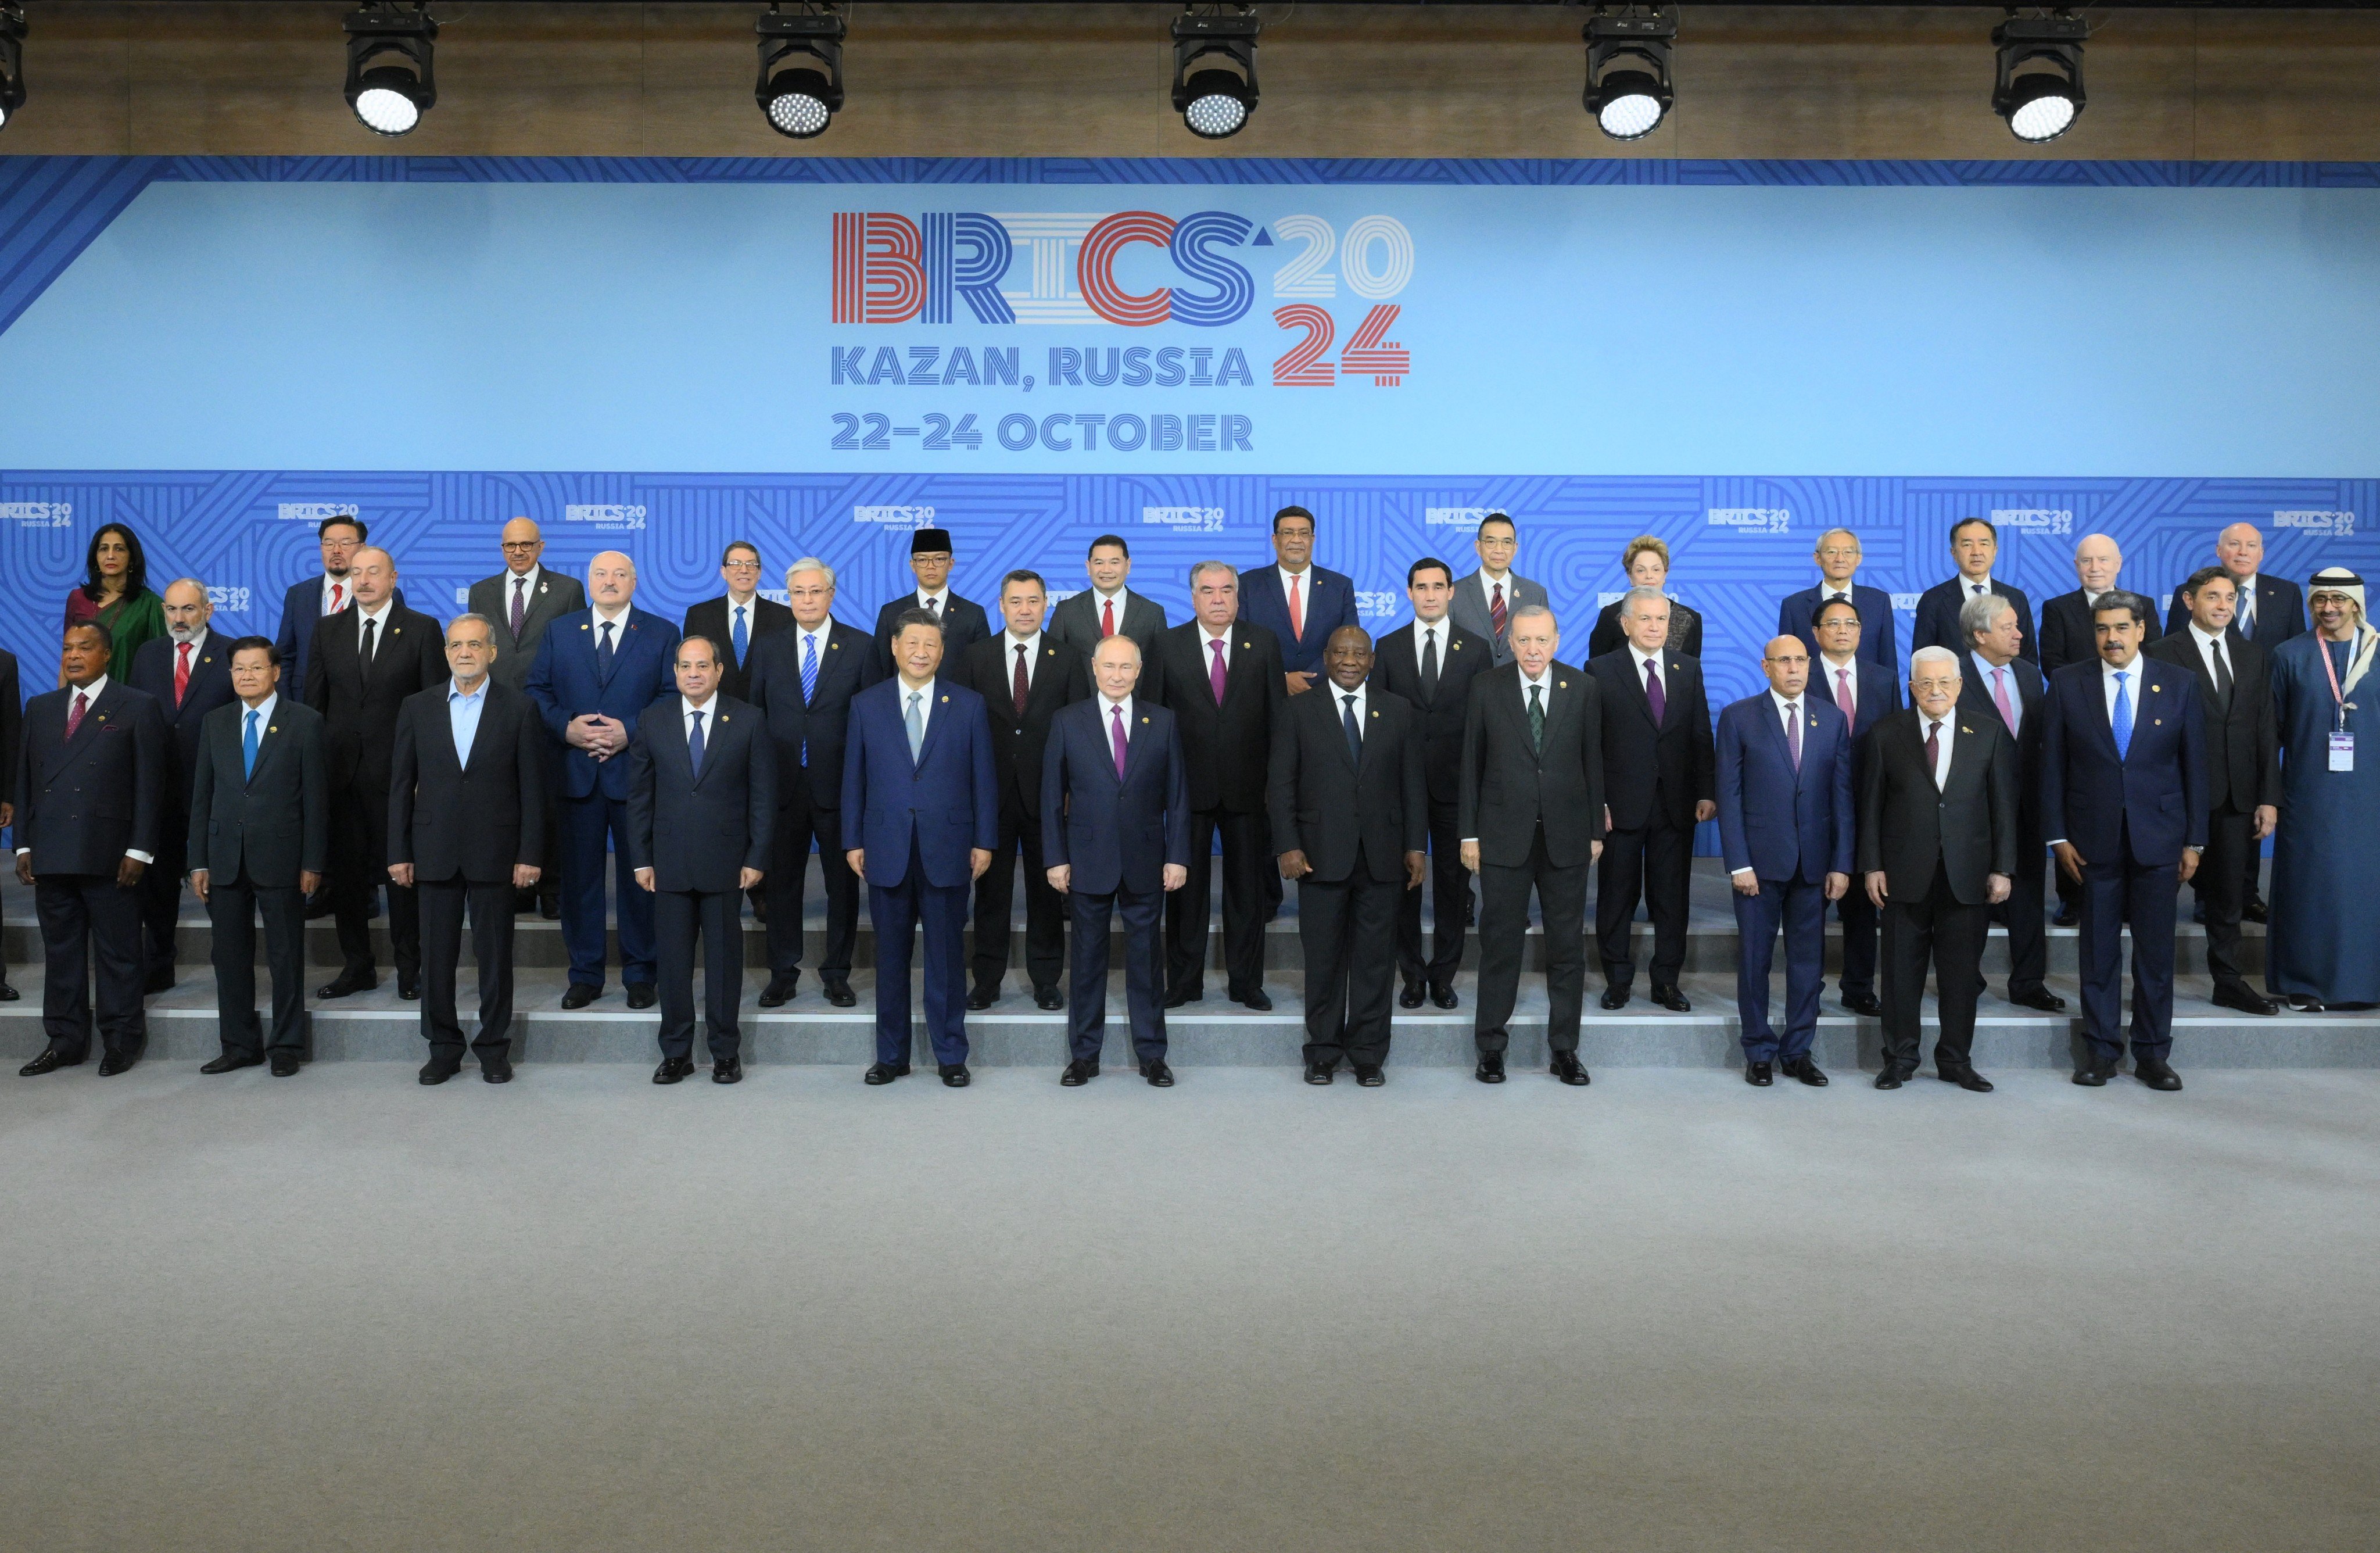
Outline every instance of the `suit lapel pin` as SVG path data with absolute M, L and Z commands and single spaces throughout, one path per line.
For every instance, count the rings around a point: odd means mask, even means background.
M 1378 718 L 1380 715 L 1376 709 L 1371 711 L 1370 715 L 1375 719 Z
M 1141 720 L 1145 727 L 1150 720 L 1145 716 Z
M 2153 682 L 2150 688 L 2153 693 L 2161 691 L 2161 687 Z
M 841 643 L 838 642 L 830 643 L 830 650 L 840 650 Z
M 269 725 L 267 730 L 268 734 L 273 733 L 277 733 L 278 729 L 276 725 Z
M 1972 735 L 1973 729 L 1964 725 L 1961 725 L 1960 732 Z
M 1559 688 L 1566 689 L 1568 686 L 1568 680 L 1559 681 Z
M 584 631 L 591 629 L 589 624 L 586 622 L 582 622 L 580 629 Z
M 949 703 L 950 698 L 945 694 L 940 698 L 941 703 L 945 704 Z

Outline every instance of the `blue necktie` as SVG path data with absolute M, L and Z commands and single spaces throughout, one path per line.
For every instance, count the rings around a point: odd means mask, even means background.
M 258 754 L 259 740 L 257 726 L 261 714 L 258 710 L 251 709 L 246 715 L 244 737 L 243 736 L 244 779 L 251 777 Z
M 702 728 L 702 719 L 705 714 L 700 711 L 691 713 L 693 726 L 688 738 L 688 751 L 691 767 L 695 776 L 698 780 L 701 769 L 705 748 Z
M 2128 671 L 2117 671 L 2118 692 L 2112 714 L 2112 732 L 2120 760 L 2126 757 L 2133 730 L 2134 715 L 2127 684 Z
M 747 654 L 748 637 L 746 621 L 746 606 L 738 605 L 735 612 L 735 618 L 732 632 L 733 651 L 737 665 L 741 666 Z
M 599 680 L 607 683 L 612 675 L 614 654 L 614 649 L 612 635 L 614 626 L 613 622 L 602 622 L 600 628 L 601 634 L 596 655 Z
M 805 633 L 803 657 L 800 669 L 804 705 L 808 708 L 814 697 L 819 669 L 816 635 L 812 633 Z M 805 739 L 801 747 L 801 764 L 807 768 L 807 742 Z

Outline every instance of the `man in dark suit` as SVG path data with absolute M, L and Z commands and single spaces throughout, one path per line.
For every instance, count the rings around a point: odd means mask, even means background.
M 354 557 L 367 544 L 369 529 L 359 517 L 334 515 L 318 524 L 318 542 L 322 571 L 292 584 L 285 593 L 275 642 L 282 666 L 282 683 L 288 691 L 300 694 L 310 677 L 311 642 L 320 618 L 348 609 L 354 602 L 354 585 L 350 574 Z M 407 606 L 401 588 L 392 595 L 396 607 Z
M 925 1021 L 944 1084 L 962 1088 L 970 1082 L 965 1013 L 965 973 L 964 935 L 969 884 L 989 868 L 1000 835 L 999 797 L 990 731 L 980 696 L 939 673 L 944 655 L 944 631 L 935 614 L 916 608 L 897 622 L 893 643 L 895 676 L 854 696 L 846 743 L 843 808 L 847 860 L 868 884 L 877 947 L 877 1060 L 864 1075 L 869 1084 L 884 1084 L 908 1073 L 911 1043 L 909 969 L 912 935 L 923 922 Z
M 2123 558 L 2120 547 L 2112 536 L 2095 532 L 2077 542 L 2072 559 L 2080 585 L 2075 590 L 2051 597 L 2041 607 L 2039 622 L 2040 672 L 2046 676 L 2071 663 L 2096 659 L 2092 613 L 2099 596 L 2119 587 Z M 2154 621 L 2147 623 L 2147 642 L 2154 642 L 2161 633 Z
M 100 622 L 83 622 L 64 632 L 61 666 L 66 684 L 27 703 L 14 783 L 16 869 L 19 882 L 33 888 L 45 954 L 43 1023 L 49 1046 L 18 1071 L 31 1077 L 85 1061 L 94 1024 L 89 990 L 96 971 L 97 1027 L 104 1046 L 101 1076 L 126 1072 L 141 1056 L 146 1032 L 141 993 L 141 943 L 138 885 L 161 842 L 172 754 L 161 708 L 153 698 L 109 678 L 113 638 Z
M 1989 593 L 2007 598 L 2017 612 L 2022 639 L 2021 658 L 2038 664 L 2039 656 L 2030 602 L 2022 591 L 1991 577 L 1998 552 L 1997 528 L 1985 519 L 1969 517 L 1953 525 L 1949 542 L 1959 575 L 1928 590 L 1920 599 L 1912 633 L 1912 649 L 1940 645 L 1961 654 L 1966 650 L 1958 618 L 1967 599 Z
M 200 1070 L 215 1075 L 270 1060 L 273 1077 L 295 1076 L 302 1061 L 307 1026 L 303 990 L 305 898 L 319 887 L 329 859 L 331 823 L 323 719 L 312 708 L 281 695 L 279 653 L 264 637 L 249 636 L 220 644 L 235 699 L 209 715 L 202 725 L 188 813 L 188 868 L 192 890 L 210 912 L 222 1051 Z M 261 1031 L 255 1009 L 255 923 L 261 916 L 273 998 L 270 1038 Z
M 399 712 L 392 766 L 389 873 L 395 884 L 418 891 L 424 966 L 421 1026 L 430 1054 L 418 1077 L 422 1084 L 441 1084 L 459 1071 L 466 1046 L 455 1005 L 462 923 L 468 906 L 480 987 L 480 1027 L 470 1044 L 487 1082 L 510 1081 L 515 892 L 535 887 L 545 849 L 542 832 L 550 787 L 545 778 L 542 722 L 526 694 L 492 679 L 492 666 L 500 658 L 493 621 L 466 612 L 447 625 L 443 653 L 453 679 L 407 698 Z
M 1762 665 L 1770 689 L 1721 709 L 1715 736 L 1719 827 L 1740 937 L 1738 997 L 1748 1083 L 1767 1088 L 1779 1069 L 1807 1086 L 1823 1087 L 1828 1081 L 1811 1057 L 1824 973 L 1826 902 L 1845 896 L 1854 859 L 1853 761 L 1849 724 L 1829 701 L 1808 694 L 1810 657 L 1796 636 L 1781 635 L 1767 642 Z M 1769 1021 L 1769 974 L 1780 926 L 1787 945 L 1787 1027 L 1781 1038 Z
M 1126 1002 L 1134 1052 L 1142 1074 L 1153 1086 L 1171 1087 L 1163 997 L 1167 960 L 1160 907 L 1165 892 L 1182 889 L 1188 879 L 1191 833 L 1185 765 L 1173 714 L 1136 692 L 1143 664 L 1138 642 L 1120 632 L 1100 642 L 1090 656 L 1096 692 L 1055 713 L 1042 770 L 1042 825 L 1048 881 L 1068 898 L 1074 944 L 1067 1066 L 1061 1085 L 1075 1088 L 1098 1076 L 1104 1038 L 1110 923 L 1122 918 Z
M 1684 960 L 1694 826 L 1718 813 L 1714 745 L 1699 661 L 1665 648 L 1670 604 L 1658 590 L 1640 586 L 1621 600 L 1619 619 L 1629 644 L 1590 661 L 1586 669 L 1599 680 L 1604 790 L 1610 815 L 1598 874 L 1597 930 L 1608 984 L 1601 1007 L 1617 1010 L 1629 1001 L 1633 976 L 1632 923 L 1641 896 L 1656 930 L 1649 978 L 1651 1001 L 1674 1012 L 1691 1009 L 1678 984 Z
M 1278 640 L 1264 627 L 1241 621 L 1237 574 L 1227 563 L 1207 560 L 1190 569 L 1193 619 L 1161 635 L 1154 676 L 1144 673 L 1139 695 L 1157 697 L 1172 712 L 1183 750 L 1191 814 L 1187 884 L 1165 903 L 1170 950 L 1166 1008 L 1201 1000 L 1209 928 L 1212 843 L 1220 835 L 1224 954 L 1231 998 L 1263 1012 L 1273 1006 L 1262 986 L 1267 902 L 1261 875 L 1279 876 L 1269 853 L 1266 789 L 1270 749 L 1287 712 L 1286 678 Z
M 318 621 L 310 652 L 305 702 L 324 717 L 333 823 L 331 891 L 344 965 L 339 975 L 315 994 L 324 999 L 348 996 L 378 985 L 369 906 L 391 858 L 388 800 L 397 715 L 406 699 L 448 678 L 439 622 L 394 602 L 397 568 L 386 551 L 368 545 L 355 553 L 350 576 L 355 590 L 352 606 Z M 411 888 L 393 885 L 388 891 L 389 933 L 401 999 L 419 997 L 419 949 L 418 899 Z
M 1390 1040 L 1390 999 L 1398 904 L 1407 891 L 1417 891 L 1427 868 L 1427 805 L 1421 714 L 1397 695 L 1367 686 L 1375 657 L 1369 636 L 1351 625 L 1335 631 L 1324 649 L 1321 692 L 1292 702 L 1270 760 L 1270 822 L 1281 876 L 1299 881 L 1299 932 L 1305 973 L 1305 1082 L 1327 1085 L 1343 1058 L 1362 1086 L 1379 1086 Z
M 2199 865 L 2208 832 L 2204 717 L 2195 673 L 2180 675 L 2167 662 L 2142 659 L 2140 649 L 2150 605 L 2139 595 L 2118 591 L 2102 597 L 2094 615 L 2100 661 L 2071 665 L 2051 677 L 2043 715 L 2043 809 L 2059 865 L 2083 886 L 2081 938 L 2082 1000 L 2091 1055 L 2074 1076 L 2079 1085 L 2104 1087 L 2123 1056 L 2121 979 L 2124 926 L 2131 925 L 2133 991 L 2131 1044 L 2136 1076 L 2155 1090 L 2170 1091 L 2182 1087 L 2169 1062 L 2177 893 Z
M 804 946 L 804 888 L 810 850 L 815 841 L 826 900 L 825 936 L 819 970 L 824 997 L 832 1007 L 851 1008 L 857 1000 L 848 983 L 856 939 L 859 881 L 845 861 L 840 809 L 847 718 L 852 696 L 879 679 L 873 642 L 866 633 L 832 618 L 836 585 L 832 568 L 814 556 L 795 561 L 785 575 L 792 625 L 761 640 L 752 654 L 749 700 L 766 719 L 777 759 L 771 859 L 765 878 L 767 949 L 771 974 L 759 999 L 761 1008 L 777 1008 L 795 996 Z
M 1849 599 L 1830 599 L 1818 607 L 1811 623 L 1819 645 L 1811 667 L 1809 692 L 1844 713 L 1850 722 L 1854 794 L 1860 791 L 1872 743 L 1869 733 L 1879 721 L 1900 707 L 1900 679 L 1859 653 L 1864 629 L 1864 612 Z M 1879 1018 L 1884 1009 L 1875 991 L 1880 913 L 1856 879 L 1836 905 L 1842 930 L 1841 969 L 1838 983 L 1839 999 L 1847 1011 Z
M 1099 642 L 1117 633 L 1128 636 L 1140 647 L 1144 663 L 1154 654 L 1158 635 L 1169 628 L 1164 607 L 1126 586 L 1132 565 L 1128 544 L 1123 537 L 1109 532 L 1091 541 L 1087 566 L 1090 587 L 1061 601 L 1050 610 L 1046 630 L 1053 640 L 1080 653 L 1086 663 Z
M 874 630 L 877 678 L 891 679 L 897 668 L 893 640 L 899 619 L 907 610 L 924 609 L 942 629 L 945 655 L 954 657 L 992 633 L 983 606 L 954 593 L 949 581 L 953 566 L 953 540 L 947 529 L 922 528 L 910 534 L 910 565 L 918 584 L 916 590 L 886 603 L 879 611 Z
M 1452 984 L 1460 965 L 1472 899 L 1469 874 L 1461 862 L 1459 820 L 1461 755 L 1468 697 L 1474 680 L 1495 665 L 1488 639 L 1456 626 L 1451 616 L 1455 586 L 1448 564 L 1432 556 L 1409 567 L 1407 592 L 1416 614 L 1413 624 L 1378 639 L 1370 683 L 1410 703 L 1421 714 L 1435 938 L 1425 957 L 1418 888 L 1402 892 L 1398 904 L 1397 958 L 1402 978 L 1401 1007 L 1419 1008 L 1426 995 L 1439 1009 L 1453 1009 L 1459 1003 Z
M 22 708 L 18 666 L 13 654 L 0 649 L 0 830 L 13 825 L 15 802 L 15 782 L 21 733 Z M 18 1001 L 21 994 L 7 981 L 5 950 L 0 950 L 0 1002 Z
M 1008 961 L 1017 853 L 1024 853 L 1026 911 L 1026 966 L 1037 1006 L 1047 1012 L 1063 1008 L 1058 983 L 1065 961 L 1064 901 L 1047 882 L 1041 821 L 1041 767 L 1051 719 L 1058 709 L 1090 694 L 1086 656 L 1043 631 L 1047 588 L 1037 572 L 1016 569 L 1003 578 L 1000 604 L 1004 625 L 1000 634 L 971 646 L 954 661 L 952 679 L 982 697 L 990 728 L 999 790 L 1000 831 L 992 862 L 975 885 L 973 984 L 965 1003 L 970 1009 L 989 1009 L 997 1000 Z
M 2008 899 L 2016 864 L 2019 774 L 2014 743 L 1999 721 L 1960 711 L 1961 659 L 1951 649 L 1934 645 L 1912 653 L 1910 687 L 1913 704 L 1887 717 L 1874 728 L 1859 796 L 1858 863 L 1863 887 L 1883 916 L 1884 1052 L 1875 1088 L 1896 1091 L 1915 1074 L 1920 1057 L 1922 997 L 1929 961 L 1936 978 L 1939 1023 L 1934 1056 L 1938 1078 L 1973 1093 L 1989 1093 L 1993 1086 L 1973 1068 L 1972 1045 L 1990 906 Z
M 758 546 L 748 540 L 735 540 L 724 547 L 720 574 L 727 588 L 725 594 L 690 605 L 681 629 L 684 635 L 700 635 L 722 647 L 721 695 L 747 703 L 751 658 L 760 638 L 791 627 L 792 618 L 788 607 L 759 595 L 763 566 Z
M 2277 726 L 2266 648 L 2229 631 L 2238 592 L 2231 574 L 2218 566 L 2193 572 L 2178 595 L 2190 606 L 2186 626 L 2144 647 L 2144 657 L 2196 673 L 2206 726 L 2208 819 L 2205 851 L 2193 880 L 2205 902 L 2207 960 L 2216 1004 L 2263 1017 L 2278 1014 L 2279 1005 L 2252 990 L 2240 971 L 2238 957 L 2247 871 L 2261 842 L 2276 829 L 2281 795 Z
M 1518 548 L 1516 525 L 1507 514 L 1493 511 L 1481 520 L 1475 533 L 1475 549 L 1481 565 L 1456 581 L 1450 614 L 1455 625 L 1490 642 L 1494 664 L 1500 666 L 1513 661 L 1509 641 L 1510 612 L 1524 605 L 1549 605 L 1549 598 L 1543 585 L 1512 570 Z
M 707 1043 L 715 1084 L 741 1081 L 739 1010 L 744 957 L 739 896 L 760 883 L 770 855 L 776 763 L 761 717 L 749 704 L 717 693 L 723 672 L 723 649 L 697 634 L 677 642 L 674 667 L 677 694 L 656 701 L 641 714 L 630 752 L 629 844 L 637 886 L 653 899 L 660 949 L 661 1060 L 652 1079 L 656 1084 L 674 1084 L 691 1074 L 694 1025 L 693 972 L 698 936 L 702 949 Z
M 1359 624 L 1352 578 L 1312 564 L 1317 522 L 1308 510 L 1293 505 L 1280 509 L 1273 518 L 1271 535 L 1277 563 L 1249 570 L 1239 577 L 1241 620 L 1268 629 L 1277 638 L 1288 694 L 1302 693 L 1320 677 L 1323 645 L 1336 630 Z
M 1601 697 L 1595 676 L 1555 660 L 1560 630 L 1554 615 L 1543 605 L 1523 605 L 1509 616 L 1507 635 L 1515 661 L 1476 678 L 1468 702 L 1458 804 L 1461 857 L 1481 879 L 1479 999 L 1474 1024 L 1479 1082 L 1504 1082 L 1509 1019 L 1516 1003 L 1531 890 L 1536 891 L 1543 922 L 1551 1071 L 1568 1085 L 1590 1082 L 1577 1052 L 1585 978 L 1585 905 L 1589 867 L 1603 852 L 1605 802 Z
M 491 621 L 497 655 L 489 672 L 497 682 L 523 693 L 546 632 L 555 621 L 586 609 L 585 593 L 577 579 L 541 567 L 543 542 L 539 525 L 524 516 L 505 523 L 499 539 L 505 569 L 469 585 L 466 608 Z M 542 831 L 546 845 L 535 890 L 520 892 L 516 908 L 528 911 L 532 899 L 545 920 L 559 919 L 562 831 L 552 786 L 548 787 Z
M 1900 680 L 1890 593 L 1855 581 L 1855 574 L 1864 556 L 1860 540 L 1852 530 L 1838 527 L 1819 534 L 1814 554 L 1822 575 L 1820 584 L 1789 595 L 1780 603 L 1777 630 L 1801 639 L 1815 672 L 1823 647 L 1815 625 L 1820 610 L 1829 602 L 1841 598 L 1852 604 L 1860 628 L 1856 656 L 1860 662 L 1875 665 L 1897 690 Z
M 2008 928 L 2010 969 L 2006 990 L 2009 1002 L 2047 1012 L 2064 1011 L 2065 1000 L 2046 990 L 2046 859 L 2040 797 L 2042 722 L 2038 715 L 2045 685 L 2039 669 L 2017 655 L 2019 630 L 2013 606 L 1996 593 L 1970 597 L 1960 615 L 1968 645 L 1960 699 L 1961 713 L 1997 720 L 2014 740 L 2019 771 L 2018 848 L 2010 897 L 1992 912 Z
M 176 928 L 178 918 L 180 881 L 187 873 L 187 847 L 193 775 L 200 757 L 200 728 L 205 715 L 233 699 L 227 654 L 209 628 L 212 605 L 203 584 L 185 577 L 167 586 L 162 602 L 169 635 L 144 642 L 133 654 L 127 683 L 158 700 L 175 746 L 157 861 L 144 872 L 141 885 L 145 975 L 144 991 L 153 994 L 172 988 L 176 978 Z
M 609 850 L 626 1006 L 633 1009 L 654 1006 L 657 954 L 651 894 L 635 886 L 629 858 L 629 770 L 625 757 L 635 721 L 667 688 L 679 636 L 664 618 L 633 606 L 637 578 L 634 561 L 621 551 L 605 551 L 590 559 L 587 581 L 591 607 L 583 615 L 556 621 L 542 642 L 526 688 L 548 731 L 564 838 L 561 922 L 571 966 L 561 1007 L 569 1011 L 590 1005 L 603 991 L 607 947 L 604 875 Z

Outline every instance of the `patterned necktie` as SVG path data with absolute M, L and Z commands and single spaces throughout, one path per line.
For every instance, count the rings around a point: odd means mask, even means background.
M 1789 703 L 1786 706 L 1789 749 L 1792 765 L 1797 775 L 1801 768 L 1803 749 L 1802 724 L 1798 712 L 1798 703 Z
M 924 735 L 924 718 L 921 709 L 922 692 L 912 691 L 908 698 L 908 709 L 905 719 L 908 743 L 914 764 L 920 755 Z
M 1838 682 L 1836 700 L 1839 708 L 1843 714 L 1848 727 L 1855 727 L 1856 713 L 1854 695 L 1852 685 L 1850 670 L 1846 667 L 1839 667 L 1837 671 Z
M 1662 682 L 1654 666 L 1654 660 L 1647 658 L 1644 664 L 1645 678 L 1645 693 L 1653 719 L 1658 727 L 1666 719 L 1666 696 Z
M 261 715 L 258 710 L 250 709 L 246 714 L 243 741 L 243 772 L 244 779 L 252 777 L 259 748 L 258 722 Z
M 360 667 L 367 673 L 371 669 L 375 653 L 377 621 L 368 618 L 364 621 L 360 650 Z
M 1212 639 L 1209 643 L 1212 656 L 1209 677 L 1211 692 L 1219 708 L 1224 700 L 1227 680 L 1223 654 L 1223 642 L 1220 639 Z
M 1937 721 L 1928 723 L 1928 730 L 1925 750 L 1929 775 L 1934 775 L 1940 786 L 1939 730 L 1942 725 Z
M 1013 678 L 1012 693 L 1014 714 L 1020 720 L 1024 715 L 1029 691 L 1029 682 L 1026 659 L 1026 646 L 1020 643 L 1015 649 L 1016 660 Z
M 2240 605 L 2236 623 L 2236 628 L 2244 640 L 2252 640 L 2254 635 L 2255 604 L 2253 588 L 2252 586 L 2240 592 Z
M 748 632 L 747 623 L 747 606 L 738 605 L 735 612 L 735 621 L 731 635 L 735 660 L 739 666 L 744 663 L 748 646 Z
M 1351 692 L 1342 694 L 1342 726 L 1351 757 L 1359 764 L 1362 744 L 1361 725 L 1355 714 L 1355 696 Z
M 701 772 L 705 745 L 702 726 L 703 712 L 698 710 L 691 713 L 692 728 L 688 737 L 688 752 L 691 768 L 698 781 Z
M 2113 738 L 2119 752 L 2119 761 L 2126 758 L 2133 731 L 2134 716 L 2127 682 L 2129 677 L 2128 670 L 2116 672 L 2117 692 L 2111 720 Z
M 516 642 L 524 626 L 526 610 L 525 593 L 526 578 L 516 577 L 515 581 L 515 591 L 510 607 L 509 629 Z
M 1101 630 L 1100 633 L 1103 639 L 1115 635 L 1114 605 L 1112 598 L 1103 601 Z
M 88 694 L 81 691 L 78 691 L 67 721 L 65 736 L 69 742 L 75 735 L 83 719 L 88 704 Z
M 1293 640 L 1303 640 L 1303 613 L 1299 587 L 1300 579 L 1293 575 L 1289 578 L 1288 609 Z
M 614 656 L 614 650 L 612 633 L 614 628 L 614 622 L 602 622 L 600 628 L 601 635 L 596 655 L 599 679 L 607 683 L 612 675 Z
M 2005 667 L 1995 667 L 1992 672 L 1994 702 L 2004 723 L 2012 733 L 2017 731 L 2018 717 L 2007 691 Z
M 194 644 L 186 642 L 178 644 L 178 656 L 175 679 L 175 702 L 177 709 L 185 700 L 190 676 L 190 654 Z
M 803 654 L 800 669 L 803 703 L 806 709 L 811 704 L 815 694 L 819 668 L 816 634 L 805 632 Z M 806 737 L 800 743 L 800 758 L 802 765 L 808 767 Z
M 1545 720 L 1541 699 L 1541 686 L 1534 684 L 1527 686 L 1529 699 L 1528 713 L 1533 749 L 1541 753 Z
M 1439 663 L 1435 627 L 1425 630 L 1425 646 L 1420 667 L 1422 691 L 1425 701 L 1434 702 L 1439 676 Z
M 1500 581 L 1493 584 L 1489 611 L 1490 623 L 1494 636 L 1500 642 L 1505 638 L 1508 617 L 1508 612 Z
M 1125 775 L 1128 749 L 1127 740 L 1120 706 L 1111 706 L 1111 744 L 1117 775 L 1120 780 Z

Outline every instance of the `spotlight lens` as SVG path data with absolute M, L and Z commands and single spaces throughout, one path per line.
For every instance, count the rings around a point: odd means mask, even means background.
M 2010 113 L 2008 123 L 2018 139 L 2030 142 L 2044 142 L 2060 136 L 2071 127 L 2079 111 L 2076 102 L 2063 91 L 2053 88 L 2044 91 L 2017 105 Z
M 366 88 L 358 93 L 354 105 L 357 116 L 366 128 L 384 136 L 399 136 L 413 130 L 420 119 L 420 107 L 409 93 L 388 85 L 374 85 Z
M 816 97 L 804 92 L 789 92 L 771 97 L 768 106 L 768 116 L 772 126 L 781 133 L 793 138 L 809 138 L 820 133 L 828 127 L 831 116 L 824 104 Z
M 1627 92 L 1606 101 L 1598 114 L 1598 125 L 1609 137 L 1622 141 L 1633 141 L 1646 135 L 1659 124 L 1663 114 L 1658 98 L 1643 92 Z
M 1247 105 L 1236 96 L 1219 92 L 1213 92 L 1194 99 L 1184 111 L 1184 123 L 1195 133 L 1207 138 L 1223 138 L 1233 134 L 1243 127 L 1248 116 Z

